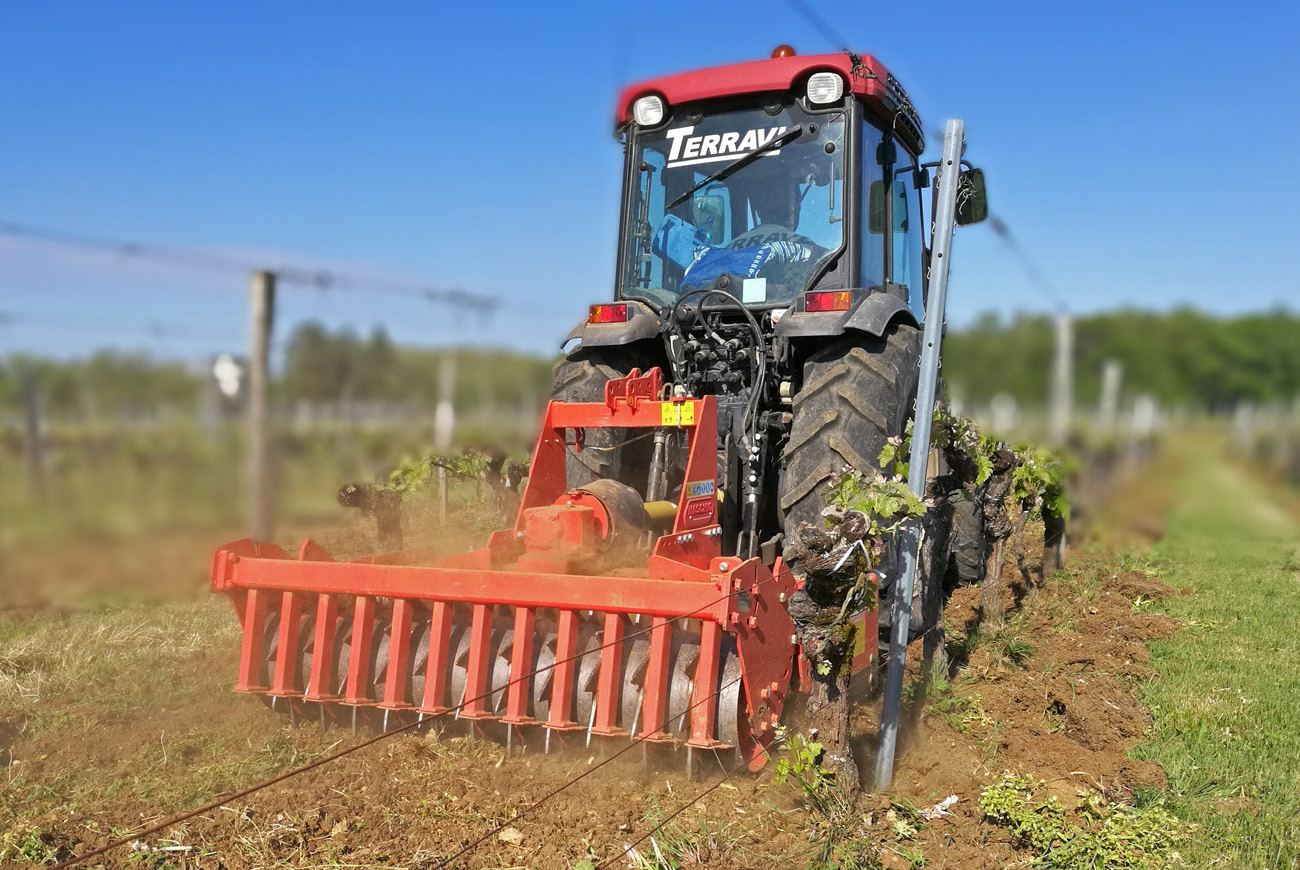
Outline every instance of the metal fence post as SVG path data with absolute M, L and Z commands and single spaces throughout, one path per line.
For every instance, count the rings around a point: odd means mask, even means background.
M 964 123 L 955 119 L 946 123 L 934 228 L 928 301 L 924 319 L 920 378 L 918 383 L 908 484 L 911 491 L 919 497 L 925 497 L 930 438 L 939 369 L 946 304 L 946 288 L 961 166 L 960 161 L 964 137 Z M 914 520 L 905 524 L 899 536 L 902 568 L 891 598 L 891 636 L 880 727 L 875 788 L 886 789 L 892 784 L 912 596 L 918 564 L 920 524 Z

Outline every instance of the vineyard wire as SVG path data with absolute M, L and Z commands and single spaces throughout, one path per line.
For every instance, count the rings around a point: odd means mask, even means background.
M 500 824 L 446 858 L 439 860 L 439 868 L 445 867 L 474 849 L 513 823 L 524 820 L 526 816 L 544 803 L 578 782 L 649 739 L 651 735 L 656 734 L 666 726 L 662 725 L 650 735 L 643 734 L 632 738 L 626 746 L 555 789 L 524 809 L 516 812 L 515 816 Z M 743 675 L 719 686 L 717 692 L 690 705 L 676 718 L 680 719 L 696 707 L 714 699 L 721 691 L 743 680 Z M 757 667 L 761 667 L 775 661 L 786 653 L 782 651 L 762 662 Z
M 732 776 L 748 765 L 742 762 L 725 773 L 723 777 L 707 789 L 663 819 L 650 830 L 635 841 L 624 848 L 622 852 L 606 860 L 596 867 L 596 870 L 605 870 L 621 858 L 629 854 L 639 845 L 659 831 L 670 821 L 720 787 Z
M 100 847 L 84 855 L 72 857 L 54 866 L 53 870 L 63 870 L 132 842 L 206 813 L 232 801 L 242 798 L 288 779 L 319 767 L 386 739 L 420 727 L 447 715 L 457 713 L 467 705 L 489 698 L 517 683 L 553 669 L 559 665 L 574 661 L 648 633 L 654 629 L 650 626 L 624 635 L 620 640 L 610 642 L 554 662 L 513 679 L 476 697 L 462 700 L 457 706 L 375 736 L 353 746 L 230 795 Z M 731 598 L 730 592 L 690 613 L 668 618 L 665 624 L 702 615 L 706 609 Z M 790 573 L 788 568 L 780 574 L 775 574 L 753 585 L 752 589 Z
M 79 232 L 36 227 L 0 218 L 0 233 L 71 247 L 116 253 L 129 258 L 173 263 L 190 268 L 223 271 L 260 271 L 264 265 L 243 257 L 96 236 Z M 455 288 L 440 288 L 415 282 L 321 268 L 280 267 L 270 269 L 282 282 L 311 287 L 323 291 L 331 290 L 417 297 L 473 311 L 485 316 L 494 312 L 500 303 L 496 298 Z

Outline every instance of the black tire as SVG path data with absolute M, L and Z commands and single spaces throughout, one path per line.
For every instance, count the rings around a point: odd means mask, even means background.
M 912 414 L 919 374 L 920 331 L 907 324 L 895 323 L 880 337 L 857 334 L 847 335 L 810 356 L 804 364 L 802 388 L 794 395 L 792 433 L 783 453 L 779 487 L 779 505 L 787 538 L 803 522 L 818 524 L 824 504 L 825 485 L 832 475 L 848 466 L 864 471 L 881 468 L 877 459 L 888 438 L 902 435 Z
M 850 334 L 817 351 L 804 362 L 803 385 L 794 396 L 792 433 L 783 454 L 778 496 L 786 542 L 786 559 L 796 574 L 800 571 L 798 557 L 789 544 L 801 523 L 822 524 L 825 488 L 831 476 L 848 466 L 865 472 L 869 469 L 883 471 L 877 459 L 888 438 L 903 435 L 913 412 L 918 379 L 921 344 L 920 330 L 908 324 L 895 323 L 880 337 Z M 888 626 L 888 595 L 893 583 L 894 565 L 884 565 L 885 579 L 881 589 L 880 616 L 882 630 Z M 921 625 L 922 588 L 918 582 L 913 601 L 913 637 Z
M 974 585 L 983 581 L 988 553 L 988 545 L 984 532 L 984 515 L 981 506 L 965 492 L 958 492 L 949 499 L 953 509 L 949 569 L 950 579 L 957 585 Z
M 587 429 L 583 451 L 567 448 L 566 475 L 568 488 L 580 487 L 599 479 L 618 479 L 644 493 L 651 447 L 646 439 L 631 441 L 632 431 L 621 428 Z M 643 347 L 632 346 L 580 349 L 561 360 L 554 367 L 552 399 L 569 402 L 601 402 L 604 398 L 604 387 L 607 381 L 624 377 L 636 367 L 643 372 L 657 364 Z

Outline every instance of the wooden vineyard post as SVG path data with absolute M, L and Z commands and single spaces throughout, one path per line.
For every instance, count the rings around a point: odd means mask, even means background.
M 274 496 L 271 461 L 269 402 L 269 346 L 274 314 L 275 275 L 267 270 L 253 273 L 251 284 L 251 324 L 252 330 L 249 385 L 248 426 L 248 473 L 249 496 L 248 525 L 250 537 L 256 540 L 269 540 L 273 532 L 273 502 Z

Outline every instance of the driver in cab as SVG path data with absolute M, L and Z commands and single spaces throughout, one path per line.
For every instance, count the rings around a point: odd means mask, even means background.
M 792 184 L 785 178 L 758 179 L 747 191 L 750 209 L 755 221 L 753 228 L 736 236 L 724 247 L 713 247 L 698 229 L 673 215 L 667 215 L 655 233 L 651 248 L 661 256 L 665 256 L 684 268 L 681 290 L 708 285 L 725 273 L 747 278 L 772 273 L 768 265 L 803 263 L 818 258 L 824 251 L 810 239 L 795 232 L 799 220 L 801 199 L 797 184 Z

